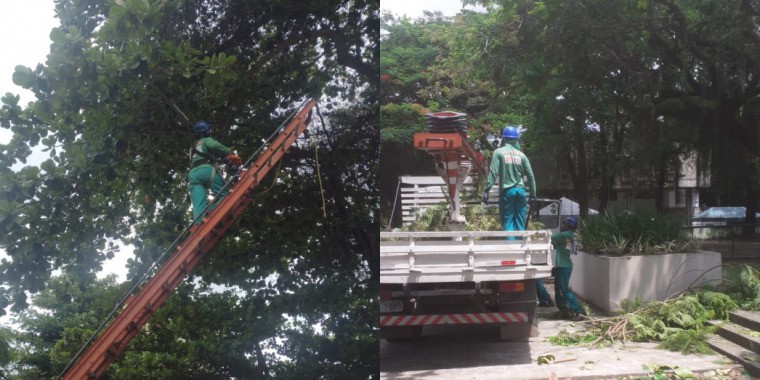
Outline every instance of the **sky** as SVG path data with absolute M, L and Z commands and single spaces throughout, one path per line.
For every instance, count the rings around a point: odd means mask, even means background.
M 60 24 L 54 13 L 55 5 L 53 0 L 0 0 L 0 97 L 4 97 L 7 92 L 22 96 L 19 104 L 23 106 L 35 99 L 31 92 L 13 84 L 12 77 L 16 65 L 24 65 L 34 70 L 39 63 L 45 63 L 50 49 L 51 41 L 49 37 L 51 30 Z M 126 280 L 125 267 L 127 259 L 133 257 L 131 246 L 121 247 L 121 252 L 116 253 L 115 258 L 104 263 L 104 270 L 98 277 L 102 277 L 110 273 L 116 273 L 121 281 Z M 6 129 L 0 128 L 0 144 L 9 143 L 13 133 Z M 32 157 L 28 162 L 36 164 L 47 158 L 47 154 L 41 155 L 32 153 L 38 158 Z M 6 256 L 4 252 L 0 249 L 0 257 Z
M 452 16 L 458 13 L 462 8 L 462 0 L 380 0 L 380 6 L 381 12 L 387 10 L 399 16 L 405 15 L 411 18 L 414 18 L 422 16 L 423 11 L 441 11 L 444 16 Z M 476 9 L 480 7 L 468 6 L 467 9 Z
M 21 105 L 33 100 L 33 93 L 13 84 L 12 75 L 17 65 L 23 65 L 34 69 L 38 63 L 44 63 L 50 47 L 51 42 L 49 37 L 51 29 L 60 24 L 54 15 L 54 0 L 0 0 L 0 53 L 0 96 L 4 96 L 7 91 L 21 96 Z M 3 135 L 0 139 L 0 143 L 7 143 L 11 135 Z

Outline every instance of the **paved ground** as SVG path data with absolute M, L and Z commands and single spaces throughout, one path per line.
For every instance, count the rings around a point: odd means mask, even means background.
M 656 344 L 644 343 L 628 343 L 611 347 L 597 348 L 556 346 L 547 341 L 547 337 L 556 335 L 563 329 L 571 332 L 581 328 L 583 324 L 549 318 L 556 312 L 557 308 L 540 308 L 539 336 L 524 342 L 505 342 L 498 340 L 498 330 L 476 326 L 441 327 L 427 328 L 420 339 L 414 341 L 390 343 L 382 340 L 380 345 L 381 379 L 524 379 L 638 379 L 648 375 L 643 365 L 677 367 L 687 370 L 701 378 L 734 379 L 748 379 L 741 366 L 720 355 L 686 355 L 656 348 Z M 538 356 L 553 355 L 556 363 L 538 365 Z M 592 310 L 592 317 L 603 318 L 599 312 Z M 554 294 L 552 284 L 546 284 L 550 294 Z

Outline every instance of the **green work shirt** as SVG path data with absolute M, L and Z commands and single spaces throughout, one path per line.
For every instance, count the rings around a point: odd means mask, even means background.
M 573 268 L 573 263 L 570 257 L 570 250 L 571 240 L 574 239 L 573 232 L 571 231 L 564 231 L 554 234 L 552 234 L 551 239 L 552 244 L 556 252 L 556 260 L 555 267 L 566 267 Z
M 211 137 L 204 137 L 197 140 L 194 145 L 194 150 L 191 147 L 190 153 L 191 157 L 191 167 L 195 166 L 194 164 L 199 161 L 206 160 L 208 159 L 193 151 L 196 150 L 213 158 L 220 158 L 230 154 L 230 149 Z
M 527 175 L 530 187 L 528 189 L 531 195 L 536 196 L 536 188 L 535 179 L 528 159 L 524 153 L 508 143 L 494 151 L 486 182 L 486 189 L 490 189 L 496 181 L 497 174 L 499 178 L 499 188 L 500 192 L 505 189 L 511 188 L 516 186 L 525 187 L 523 176 Z

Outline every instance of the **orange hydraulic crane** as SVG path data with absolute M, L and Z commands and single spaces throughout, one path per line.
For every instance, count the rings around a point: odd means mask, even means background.
M 252 192 L 264 177 L 303 132 L 309 124 L 312 109 L 317 102 L 313 99 L 308 101 L 293 119 L 275 136 L 270 139 L 269 144 L 261 155 L 247 169 L 241 170 L 238 180 L 219 204 L 203 219 L 202 223 L 193 226 L 186 230 L 189 235 L 176 247 L 175 251 L 138 293 L 129 298 L 121 312 L 64 375 L 62 379 L 98 379 L 108 367 L 124 350 L 130 341 L 165 301 L 171 293 L 195 267 L 203 256 L 212 248 L 253 199 Z
M 465 135 L 458 133 L 440 133 L 422 132 L 413 134 L 413 143 L 415 148 L 426 151 L 433 156 L 436 162 L 436 170 L 443 179 L 448 188 L 449 202 L 449 227 L 458 230 L 464 222 L 464 216 L 460 214 L 460 199 L 459 194 L 466 177 L 471 174 L 487 175 L 488 171 L 483 161 L 483 156 L 474 150 L 467 140 Z

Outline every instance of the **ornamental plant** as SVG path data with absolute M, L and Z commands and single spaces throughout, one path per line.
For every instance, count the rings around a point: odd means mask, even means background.
M 577 231 L 577 238 L 584 251 L 595 254 L 613 256 L 659 254 L 677 252 L 695 252 L 699 250 L 698 242 L 683 232 L 681 219 L 675 216 L 643 211 L 627 212 L 608 212 L 601 215 L 585 219 Z

